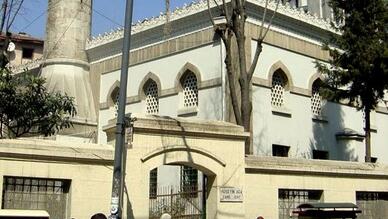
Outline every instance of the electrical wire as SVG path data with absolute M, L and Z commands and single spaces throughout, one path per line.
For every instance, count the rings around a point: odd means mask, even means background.
M 12 19 L 8 25 L 8 20 L 7 23 L 7 33 L 8 31 L 12 25 L 15 19 L 19 12 L 22 5 L 24 1 L 25 0 L 21 0 L 21 2 L 20 2 L 18 7 L 12 18 Z
M 46 60 L 47 58 L 58 44 L 60 43 L 66 33 L 77 17 L 80 11 L 79 9 L 76 14 L 74 16 L 70 23 L 66 28 L 59 38 L 57 40 L 52 48 L 49 48 L 45 56 L 44 57 L 43 56 L 42 63 L 39 69 L 39 73 L 38 74 L 40 75 L 42 71 L 44 65 L 43 64 Z
M 50 7 L 49 7 L 37 16 L 28 24 L 19 31 L 23 31 L 22 32 L 29 27 L 34 23 L 46 13 L 50 10 L 56 7 L 61 1 L 58 1 L 55 3 Z
M 45 10 L 37 16 L 30 22 L 24 27 L 21 29 L 19 30 L 22 32 L 28 28 L 44 15 L 50 10 L 56 7 L 61 1 L 57 1 L 56 3 L 49 8 Z M 112 23 L 121 27 L 123 27 L 123 25 L 116 21 L 103 14 L 103 13 L 95 9 L 89 4 L 85 3 L 87 2 L 83 2 L 81 3 L 85 5 L 88 7 L 94 12 Z
M 85 2 L 80 2 L 90 8 L 91 10 L 107 20 L 113 23 L 114 24 L 119 25 L 117 26 L 123 27 L 123 25 L 116 21 L 103 14 L 103 13 L 95 9 L 89 4 L 88 4 Z

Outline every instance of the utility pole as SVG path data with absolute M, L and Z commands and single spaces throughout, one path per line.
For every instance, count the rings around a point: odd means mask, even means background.
M 120 81 L 120 86 L 118 104 L 118 108 L 116 128 L 116 136 L 115 149 L 114 164 L 112 186 L 111 206 L 110 213 L 111 213 L 110 218 L 118 219 L 122 219 L 123 193 L 124 188 L 123 184 L 124 180 L 123 179 L 124 174 L 123 171 L 126 168 L 123 168 L 123 153 L 125 138 L 126 120 L 125 116 L 126 96 L 126 91 L 127 85 L 130 50 L 131 27 L 132 23 L 133 0 L 126 0 L 126 6 L 124 28 L 124 33 L 122 55 L 122 61 Z M 128 119 L 131 121 L 131 118 Z
M 3 31 L 6 19 L 8 6 L 8 0 L 4 0 L 2 7 L 3 12 L 1 18 L 0 31 L 0 35 L 4 34 L 5 38 L 3 45 L 1 49 L 0 60 L 0 68 L 3 69 L 4 69 L 8 62 L 7 54 L 7 50 L 9 42 L 9 38 L 8 29 L 7 27 L 6 30 L 3 34 Z M 9 11 L 8 13 L 10 13 Z

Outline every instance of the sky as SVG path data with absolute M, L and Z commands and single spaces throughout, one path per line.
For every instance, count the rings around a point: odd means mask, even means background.
M 11 28 L 11 32 L 24 32 L 33 36 L 44 39 L 45 31 L 45 25 L 47 17 L 47 5 L 49 0 L 24 0 L 23 6 L 20 11 Z M 104 33 L 123 25 L 124 23 L 124 17 L 126 0 L 93 0 L 92 29 L 92 34 L 93 36 Z M 149 17 L 158 16 L 160 12 L 165 10 L 164 0 L 134 0 L 133 22 Z M 172 9 L 183 5 L 189 3 L 193 0 L 170 0 Z

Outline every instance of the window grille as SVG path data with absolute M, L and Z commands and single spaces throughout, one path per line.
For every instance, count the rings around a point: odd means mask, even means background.
M 68 199 L 70 184 L 70 180 L 50 179 L 36 178 L 14 177 L 5 176 L 3 180 L 2 209 L 22 209 L 41 210 L 45 210 L 50 214 L 50 218 L 55 219 L 60 219 L 67 218 Z
M 146 102 L 146 113 L 149 114 L 158 114 L 159 112 L 159 104 L 158 93 L 158 89 L 157 85 L 154 81 L 150 81 L 147 86 L 145 90 Z
M 195 75 L 191 73 L 190 72 L 185 78 L 183 82 L 183 89 L 184 107 L 193 107 L 198 106 L 198 94 L 197 79 Z
M 181 184 L 182 190 L 183 192 L 187 192 L 189 197 L 196 197 L 197 195 L 197 193 L 192 191 L 197 191 L 198 189 L 198 170 L 194 168 L 186 166 L 183 166 L 181 169 Z
M 149 197 L 152 198 L 156 198 L 157 194 L 157 168 L 155 168 L 150 171 L 150 177 L 149 181 L 150 179 L 149 190 Z
M 385 218 L 388 214 L 388 192 L 356 192 L 356 201 L 357 205 L 360 209 L 362 211 L 361 214 L 359 214 L 357 218 L 363 219 L 378 218 Z
M 321 200 L 322 192 L 321 190 L 303 190 L 283 189 L 279 189 L 278 192 L 278 201 L 279 219 L 286 219 L 290 218 L 290 213 L 297 208 L 300 204 L 307 203 L 318 202 Z
M 118 113 L 119 92 L 119 87 L 117 87 L 112 91 L 111 95 L 111 99 L 114 104 L 114 108 L 115 116 L 116 118 Z
M 312 114 L 317 116 L 321 115 L 322 103 L 322 98 L 319 91 L 320 87 L 319 86 L 315 81 L 312 87 L 311 105 Z
M 276 72 L 275 72 L 273 76 L 272 81 L 271 98 L 272 106 L 276 107 L 280 107 L 284 106 L 284 97 L 286 81 L 285 79 L 280 73 Z

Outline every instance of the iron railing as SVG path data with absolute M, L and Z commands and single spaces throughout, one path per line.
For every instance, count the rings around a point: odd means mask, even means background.
M 150 191 L 150 194 L 154 194 L 149 198 L 149 219 L 159 219 L 163 213 L 169 213 L 173 219 L 198 219 L 202 218 L 204 206 L 202 206 L 203 192 L 200 190 L 198 190 L 198 186 L 183 187 L 181 186 L 167 186 L 163 187 L 154 188 L 158 191 Z

